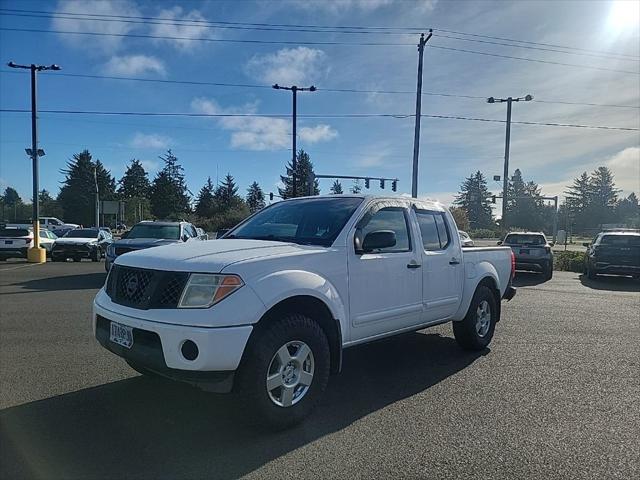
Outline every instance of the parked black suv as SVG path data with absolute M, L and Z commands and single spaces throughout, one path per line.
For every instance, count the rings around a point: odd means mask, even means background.
M 590 279 L 594 279 L 599 274 L 632 275 L 637 278 L 640 278 L 640 231 L 622 231 L 608 231 L 602 232 L 597 235 L 592 243 L 583 243 L 587 248 L 585 256 L 585 272 Z
M 510 232 L 502 242 L 498 242 L 498 244 L 511 247 L 515 257 L 516 269 L 541 272 L 547 280 L 552 278 L 553 272 L 553 261 L 552 242 L 548 242 L 543 232 Z

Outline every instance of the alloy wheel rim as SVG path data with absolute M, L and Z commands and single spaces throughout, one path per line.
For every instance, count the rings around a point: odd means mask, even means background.
M 491 311 L 490 306 L 487 300 L 482 300 L 478 306 L 476 312 L 476 331 L 479 337 L 484 337 L 488 333 L 491 323 Z
M 312 383 L 315 366 L 313 352 L 307 344 L 297 339 L 286 343 L 276 351 L 270 362 L 266 378 L 266 387 L 270 400 L 279 407 L 290 407 L 300 401 L 307 393 Z

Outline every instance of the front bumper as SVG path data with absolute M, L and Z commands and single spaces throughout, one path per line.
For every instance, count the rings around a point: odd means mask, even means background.
M 118 313 L 105 308 L 95 299 L 93 307 L 93 324 L 94 334 L 99 343 L 108 350 L 121 357 L 165 377 L 189 383 L 210 391 L 223 392 L 230 392 L 233 382 L 233 373 L 237 369 L 253 327 L 249 325 L 230 327 L 197 327 L 162 323 L 136 318 Z M 111 321 L 133 328 L 133 344 L 131 348 L 126 348 L 110 341 L 110 325 Z M 189 339 L 198 346 L 198 356 L 192 361 L 183 357 L 181 350 L 182 344 Z M 145 314 L 154 312 L 150 310 Z
M 76 246 L 69 245 L 71 246 L 59 246 L 52 248 L 51 253 L 52 257 L 59 258 L 91 258 L 91 256 L 95 254 L 95 249 L 98 247 L 88 247 L 80 245 Z

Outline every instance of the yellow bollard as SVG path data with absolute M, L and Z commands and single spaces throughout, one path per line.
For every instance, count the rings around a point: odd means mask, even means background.
M 39 242 L 40 235 L 39 237 L 40 230 L 38 218 L 33 223 L 33 228 L 34 236 L 33 247 L 29 248 L 27 252 L 27 259 L 29 263 L 46 263 L 46 250 L 40 247 Z

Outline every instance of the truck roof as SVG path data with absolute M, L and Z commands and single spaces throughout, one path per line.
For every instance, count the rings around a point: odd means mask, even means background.
M 310 199 L 345 198 L 359 198 L 368 201 L 372 200 L 407 201 L 415 201 L 425 205 L 434 210 L 441 211 L 445 209 L 444 205 L 438 201 L 424 198 L 417 198 L 415 199 L 411 197 L 403 195 L 382 195 L 360 194 L 328 194 L 322 195 L 291 198 L 282 201 L 291 201 L 299 199 Z

